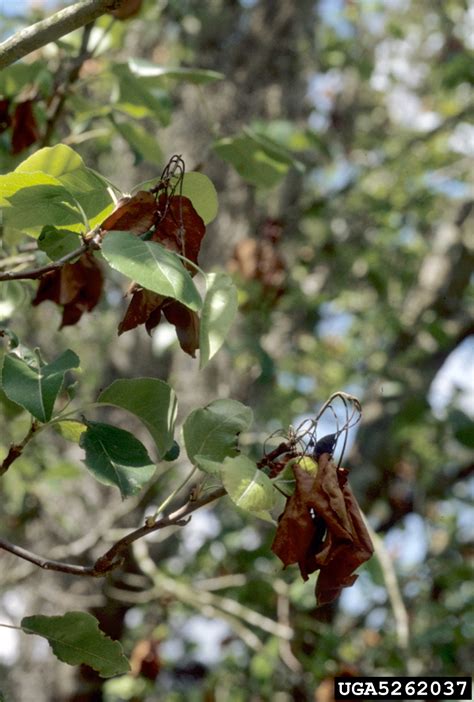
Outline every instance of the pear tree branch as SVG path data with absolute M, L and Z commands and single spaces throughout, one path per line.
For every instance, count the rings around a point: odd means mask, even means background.
M 74 5 L 67 7 L 36 23 L 21 30 L 0 44 L 0 70 L 7 67 L 16 61 L 51 42 L 55 41 L 75 30 L 92 22 L 102 15 L 121 6 L 124 0 L 80 0 Z

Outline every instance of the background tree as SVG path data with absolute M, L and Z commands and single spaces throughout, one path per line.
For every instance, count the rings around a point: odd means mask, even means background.
M 94 227 L 114 208 L 105 178 L 126 194 L 146 180 L 156 184 L 169 158 L 180 153 L 188 170 L 207 175 L 218 190 L 219 212 L 203 240 L 198 263 L 206 270 L 229 271 L 239 292 L 239 314 L 223 348 L 204 369 L 177 346 L 175 329 L 162 320 L 149 337 L 143 325 L 116 337 L 128 303 L 123 276 L 108 272 L 101 301 L 77 323 L 56 331 L 65 312 L 49 301 L 32 307 L 39 282 L 11 279 L 67 256 L 67 244 L 56 254 L 42 226 L 61 227 L 53 202 L 22 200 L 26 193 L 0 190 L 4 217 L 0 287 L 2 323 L 29 349 L 38 347 L 47 363 L 71 349 L 80 357 L 82 371 L 71 407 L 84 407 L 115 381 L 146 376 L 170 383 L 179 399 L 178 426 L 195 410 L 217 399 L 239 401 L 253 410 L 253 420 L 239 436 L 242 453 L 259 461 L 269 434 L 314 415 L 336 389 L 359 396 L 364 414 L 350 453 L 351 484 L 375 532 L 376 554 L 336 604 L 315 607 L 313 579 L 303 584 L 293 566 L 284 571 L 270 548 L 276 528 L 221 498 L 210 508 L 196 510 L 189 525 L 158 530 L 124 550 L 125 562 L 104 580 L 42 570 L 14 554 L 1 551 L 1 622 L 17 626 L 25 615 L 92 612 L 106 634 L 121 641 L 133 671 L 106 681 L 86 665 L 76 669 L 59 662 L 38 638 L 5 628 L 0 689 L 7 700 L 68 700 L 330 700 L 333 674 L 461 675 L 469 673 L 469 577 L 472 471 L 472 319 L 468 305 L 472 264 L 472 196 L 467 175 L 472 146 L 470 92 L 471 10 L 462 2 L 320 3 L 255 2 L 135 2 L 128 20 L 102 13 L 108 3 L 84 2 L 75 33 L 49 35 L 15 64 L 0 54 L 0 113 L 2 174 L 10 174 L 41 148 L 62 144 L 75 150 L 98 178 L 80 201 Z M 142 491 L 124 501 L 85 471 L 77 433 L 31 432 L 31 416 L 11 400 L 6 387 L 2 393 L 2 538 L 49 558 L 86 568 L 159 508 L 168 514 L 188 503 L 189 486 L 200 486 L 204 474 L 196 472 L 183 488 L 191 467 L 183 446 L 175 462 L 163 463 Z M 131 431 L 154 457 L 154 445 L 142 422 L 122 409 L 100 407 L 87 411 L 87 418 Z M 36 6 L 28 16 L 4 15 L 5 34 L 15 32 L 56 9 Z M 211 475 L 197 501 L 220 487 Z M 90 308 L 91 297 L 72 302 Z

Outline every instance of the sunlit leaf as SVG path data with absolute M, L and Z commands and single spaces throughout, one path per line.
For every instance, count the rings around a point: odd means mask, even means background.
M 257 468 L 255 463 L 245 456 L 237 456 L 235 457 L 228 457 L 224 460 L 221 472 L 223 484 L 229 496 L 236 505 L 248 511 L 255 513 L 265 513 L 274 506 L 274 488 L 270 479 L 267 475 Z
M 107 424 L 95 422 L 87 422 L 87 429 L 81 436 L 80 445 L 85 451 L 85 464 L 96 479 L 105 484 L 113 485 L 119 488 L 123 498 L 136 494 L 150 480 L 156 468 L 142 443 L 131 433 L 122 429 Z
M 102 247 L 103 256 L 113 268 L 135 281 L 144 288 L 165 296 L 175 298 L 191 309 L 198 311 L 201 306 L 201 298 L 189 274 L 184 267 L 178 257 L 156 242 L 144 241 L 127 232 L 119 231 L 111 231 L 105 236 Z
M 206 462 L 200 459 L 210 460 L 214 462 L 222 461 L 226 456 L 235 456 L 237 452 L 237 445 L 238 435 L 247 429 L 252 421 L 253 415 L 251 409 L 236 400 L 217 400 L 202 408 L 197 409 L 190 413 L 183 425 L 183 434 L 186 450 L 190 461 L 200 466 L 206 471 Z
M 238 306 L 237 291 L 230 277 L 224 273 L 212 273 L 207 276 L 207 291 L 204 300 L 201 314 L 200 335 L 200 368 L 203 368 L 221 347 L 232 325 Z
M 4 360 L 2 376 L 2 383 L 5 394 L 14 402 L 23 407 L 41 422 L 48 422 L 52 415 L 54 404 L 63 384 L 64 375 L 67 371 L 78 367 L 80 362 L 78 357 L 72 350 L 67 350 L 51 363 L 42 366 L 38 358 L 34 365 L 25 361 L 14 354 L 8 354 Z

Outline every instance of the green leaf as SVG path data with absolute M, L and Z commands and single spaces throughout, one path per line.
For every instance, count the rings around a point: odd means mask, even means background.
M 200 368 L 203 368 L 221 347 L 232 325 L 238 306 L 237 291 L 229 275 L 222 273 L 212 273 L 207 276 L 207 290 L 202 307 L 200 329 Z
M 161 148 L 156 138 L 144 129 L 138 123 L 121 122 L 113 120 L 113 124 L 116 129 L 129 145 L 134 152 L 140 157 L 140 160 L 144 160 L 157 165 L 164 164 L 164 156 Z
M 58 659 L 71 665 L 86 664 L 95 670 L 103 677 L 109 677 L 129 671 L 129 664 L 123 653 L 122 647 L 120 643 L 109 638 L 100 630 L 98 620 L 90 614 L 83 612 L 69 612 L 61 616 L 50 616 L 38 615 L 22 618 L 21 627 L 25 633 L 38 635 L 47 639 L 54 653 Z
M 216 217 L 218 209 L 218 200 L 216 190 L 211 180 L 203 174 L 198 172 L 185 173 L 182 183 L 182 191 L 179 193 L 189 198 L 192 202 L 194 208 L 201 217 L 206 225 Z
M 55 178 L 61 183 L 80 205 L 88 219 L 91 228 L 104 219 L 108 210 L 113 208 L 112 198 L 107 190 L 107 182 L 94 171 L 86 167 L 81 157 L 72 149 L 62 143 L 52 147 L 45 147 L 40 149 L 16 167 L 15 173 L 33 173 L 39 171 Z M 49 220 L 50 224 L 58 225 L 57 220 Z
M 142 443 L 129 432 L 107 424 L 94 422 L 87 422 L 87 429 L 81 436 L 80 445 L 85 451 L 85 464 L 96 479 L 105 484 L 118 486 L 123 498 L 136 494 L 148 482 L 155 472 L 155 466 Z
M 134 74 L 126 64 L 122 64 L 114 63 L 111 67 L 111 71 L 117 81 L 118 87 L 118 97 L 114 107 L 137 119 L 148 117 L 158 118 L 163 126 L 168 126 L 170 117 L 170 102 L 168 94 L 162 90 L 151 87 L 149 88 L 145 80 Z
M 58 229 L 50 224 L 43 227 L 38 239 L 38 248 L 46 253 L 51 260 L 57 260 L 79 248 L 82 242 L 78 234 L 66 229 Z
M 223 484 L 229 496 L 236 505 L 255 514 L 265 513 L 274 506 L 274 488 L 270 479 L 267 475 L 257 468 L 255 463 L 245 456 L 237 456 L 233 458 L 225 458 L 221 472 Z
M 193 68 L 159 66 L 149 61 L 134 58 L 128 61 L 128 66 L 134 75 L 144 78 L 160 78 L 164 77 L 182 80 L 197 84 L 202 84 L 224 79 L 224 74 L 212 70 Z
M 453 432 L 456 439 L 463 445 L 469 448 L 474 448 L 474 422 L 470 417 L 460 410 L 454 409 L 449 414 L 450 423 L 453 428 Z
M 132 279 L 145 288 L 162 295 L 176 299 L 191 309 L 198 311 L 201 306 L 201 299 L 191 277 L 177 256 L 156 242 L 145 241 L 127 232 L 117 231 L 109 231 L 105 237 L 102 246 L 102 253 L 111 267 Z
M 177 403 L 174 391 L 166 382 L 153 378 L 138 378 L 134 379 L 120 379 L 115 381 L 99 395 L 98 402 L 123 408 L 136 416 L 144 423 L 154 440 L 160 456 L 164 456 L 173 446 L 173 439 L 177 410 Z
M 63 384 L 64 376 L 67 371 L 78 367 L 80 362 L 78 357 L 72 350 L 67 350 L 51 363 L 43 366 L 38 358 L 28 363 L 14 354 L 9 354 L 5 356 L 2 375 L 2 382 L 4 391 L 8 398 L 23 407 L 41 422 L 48 422 L 51 418 L 55 402 Z
M 0 206 L 5 207 L 4 212 L 5 223 L 10 227 L 16 228 L 36 237 L 40 232 L 43 226 L 54 222 L 56 227 L 70 226 L 75 224 L 80 225 L 84 228 L 82 216 L 73 197 L 57 178 L 42 173 L 15 173 L 0 176 Z
M 77 420 L 62 420 L 62 421 L 55 423 L 54 427 L 63 438 L 68 441 L 79 444 L 81 435 L 87 428 L 85 424 Z
M 241 134 L 225 138 L 215 142 L 213 148 L 220 157 L 232 164 L 244 180 L 259 187 L 273 187 L 284 177 L 293 161 L 290 154 L 277 144 L 270 140 L 247 130 Z
M 253 418 L 252 410 L 241 403 L 230 399 L 213 401 L 205 407 L 194 410 L 186 419 L 183 426 L 183 436 L 188 457 L 192 463 L 198 465 L 202 470 L 215 472 L 215 466 L 210 466 L 206 461 L 221 462 L 228 456 L 235 456 L 237 452 L 237 443 L 238 435 L 249 427 Z

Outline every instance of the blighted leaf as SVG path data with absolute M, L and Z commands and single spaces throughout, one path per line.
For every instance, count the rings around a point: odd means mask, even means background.
M 63 384 L 64 376 L 67 371 L 78 367 L 80 362 L 78 357 L 72 350 L 67 350 L 50 364 L 42 365 L 37 357 L 35 364 L 32 360 L 27 362 L 14 354 L 6 354 L 4 361 L 2 375 L 2 383 L 3 389 L 8 398 L 24 408 L 37 419 L 42 422 L 48 422 L 51 418 L 55 402 Z
M 157 204 L 155 198 L 151 193 L 144 191 L 139 191 L 132 197 L 123 197 L 117 203 L 112 213 L 102 222 L 100 226 L 102 230 L 108 230 L 127 231 L 138 235 L 147 232 L 151 227 L 154 221 L 157 208 Z
M 24 150 L 36 142 L 39 138 L 39 132 L 37 123 L 33 108 L 33 100 L 29 99 L 18 103 L 13 113 L 12 120 L 11 154 L 17 154 Z
M 169 300 L 163 304 L 162 311 L 167 321 L 175 327 L 180 347 L 191 356 L 195 358 L 195 353 L 199 346 L 199 330 L 200 326 L 199 317 L 197 313 L 177 301 Z
M 352 585 L 358 577 L 353 572 L 373 555 L 373 547 L 356 501 L 347 482 L 347 471 L 336 466 L 327 452 L 319 456 L 317 473 L 305 471 L 293 460 L 292 467 L 296 482 L 295 490 L 292 496 L 288 498 L 284 512 L 281 516 L 272 546 L 272 550 L 286 566 L 293 563 L 298 563 L 302 576 L 306 580 L 311 572 L 320 571 L 316 586 L 317 604 L 325 604 L 335 599 L 344 587 Z
M 102 251 L 105 258 L 112 267 L 136 282 L 142 287 L 164 296 L 174 298 L 193 310 L 199 310 L 201 306 L 201 298 L 189 274 L 177 257 L 161 245 L 150 241 L 144 241 L 127 232 L 121 231 L 112 231 L 105 236 L 102 247 Z
M 262 471 L 258 469 L 255 463 L 245 456 L 225 457 L 221 471 L 223 484 L 229 496 L 236 505 L 253 513 L 267 512 L 274 506 L 274 488 L 270 479 Z
M 256 238 L 247 238 L 240 241 L 236 245 L 228 267 L 229 272 L 237 275 L 240 281 L 257 283 L 258 287 L 247 303 L 243 305 L 243 309 L 261 309 L 263 302 L 273 306 L 286 290 L 287 269 L 285 261 L 277 248 L 281 237 L 283 228 L 282 223 L 277 220 L 268 219 L 263 222 Z
M 136 16 L 140 11 L 142 4 L 142 0 L 124 0 L 119 8 L 114 10 L 109 11 L 115 18 L 123 21 L 132 17 Z
M 130 412 L 136 416 L 144 423 L 154 440 L 160 456 L 164 456 L 173 445 L 174 426 L 176 421 L 177 403 L 174 391 L 166 382 L 153 378 L 135 378 L 133 379 L 120 379 L 113 382 L 109 387 L 102 391 L 98 398 L 99 403 L 114 405 Z
M 213 461 L 222 461 L 228 456 L 235 456 L 237 452 L 237 445 L 238 435 L 250 426 L 253 416 L 251 409 L 235 400 L 226 399 L 213 401 L 206 406 L 195 410 L 188 415 L 183 426 L 183 434 L 186 450 L 190 461 L 198 465 L 201 457 Z
M 107 424 L 95 422 L 87 422 L 87 429 L 81 436 L 80 445 L 85 451 L 85 464 L 96 479 L 105 484 L 117 486 L 123 498 L 136 494 L 148 482 L 155 472 L 155 466 L 142 443 L 129 432 Z
M 132 298 L 124 316 L 118 327 L 118 335 L 135 328 L 144 323 L 149 334 L 160 322 L 163 302 L 167 299 L 163 296 L 146 289 L 134 286 L 132 292 Z
M 85 664 L 96 670 L 103 678 L 126 673 L 129 669 L 129 664 L 125 657 L 120 643 L 109 638 L 100 630 L 97 619 L 90 614 L 83 612 L 69 612 L 61 616 L 50 616 L 38 615 L 22 618 L 21 627 L 25 633 L 38 635 L 47 639 L 54 653 L 58 659 L 71 665 Z
M 197 263 L 201 243 L 206 231 L 204 222 L 195 209 L 190 199 L 184 196 L 176 195 L 169 197 L 165 194 L 161 194 L 158 201 L 159 209 L 163 214 L 152 235 L 152 239 L 160 243 L 168 249 L 184 256 L 192 262 Z M 189 265 L 190 270 L 193 275 L 196 269 Z
M 200 368 L 203 368 L 221 347 L 232 325 L 238 306 L 237 291 L 230 277 L 224 273 L 212 273 L 207 276 L 207 290 L 202 309 L 199 345 L 200 351 Z
M 78 249 L 82 243 L 81 239 L 77 233 L 64 229 L 58 229 L 51 225 L 46 225 L 42 230 L 38 238 L 38 248 L 46 253 L 51 260 L 56 260 Z
M 90 312 L 99 302 L 103 286 L 103 276 L 101 268 L 93 254 L 86 252 L 75 263 L 66 263 L 61 267 L 43 275 L 38 286 L 37 293 L 31 304 L 37 305 L 46 300 L 50 300 L 63 307 L 61 327 L 76 324 L 84 312 Z

